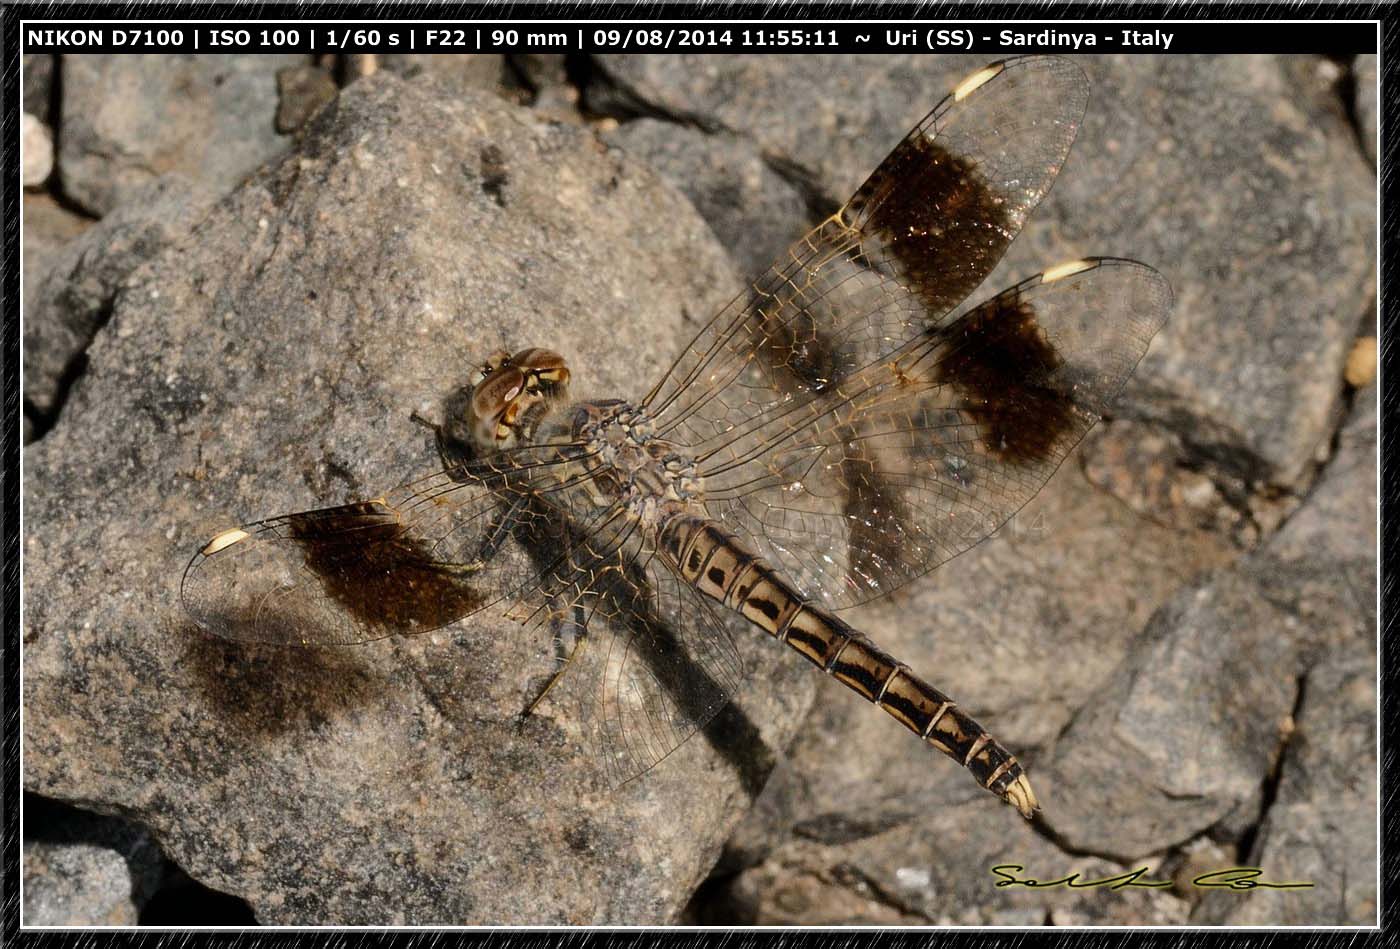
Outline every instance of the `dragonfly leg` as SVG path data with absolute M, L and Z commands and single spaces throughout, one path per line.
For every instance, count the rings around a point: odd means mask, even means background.
M 521 720 L 529 717 L 552 689 L 569 669 L 572 662 L 579 654 L 586 641 L 586 619 L 582 604 L 576 603 L 571 607 L 572 619 L 567 621 L 556 619 L 551 620 L 552 625 L 561 626 L 566 622 L 573 627 L 573 647 L 566 650 L 563 636 L 556 630 L 555 638 L 556 648 L 556 656 L 560 664 L 543 688 L 529 704 L 521 714 Z
M 425 418 L 415 410 L 410 413 L 410 420 L 437 433 L 439 427 L 437 424 Z
M 483 539 L 476 558 L 478 562 L 484 563 L 495 557 L 506 539 L 518 524 L 520 516 L 528 502 L 525 497 L 521 496 L 513 499 L 509 507 L 497 514 Z
M 514 500 L 509 508 L 496 514 L 479 547 L 475 558 L 467 562 L 449 561 L 428 561 L 430 565 L 449 573 L 466 576 L 483 569 L 496 555 L 516 524 L 520 512 L 527 502 L 523 497 Z

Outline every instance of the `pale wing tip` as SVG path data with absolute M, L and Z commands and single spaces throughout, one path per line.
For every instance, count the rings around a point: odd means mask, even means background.
M 250 534 L 242 528 L 233 528 L 218 533 L 203 546 L 200 552 L 205 556 L 211 556 L 226 548 L 247 538 Z
M 1063 263 L 1046 269 L 1041 275 L 1041 282 L 1047 284 L 1052 283 L 1074 274 L 1079 273 L 1097 266 L 1093 260 L 1087 259 L 1080 259 Z
M 951 94 L 953 101 L 961 101 L 1008 69 L 1049 69 L 1068 74 L 1071 79 L 1087 93 L 1089 81 L 1082 67 L 1067 57 L 1051 55 L 1029 55 L 1008 58 L 990 63 L 973 72 L 958 83 Z
M 977 89 L 999 74 L 1005 67 L 1005 62 L 995 62 L 978 70 L 961 81 L 955 88 L 952 94 L 954 101 L 961 101 Z
M 1092 256 L 1062 263 L 1044 270 L 1039 276 L 1040 284 L 1050 284 L 1085 272 L 1102 268 L 1114 268 L 1129 274 L 1143 290 L 1152 289 L 1141 299 L 1151 307 L 1151 311 L 1143 314 L 1151 324 L 1151 333 L 1155 333 L 1166 321 L 1175 303 L 1174 292 L 1170 283 L 1163 274 L 1154 267 L 1134 259 L 1103 256 Z

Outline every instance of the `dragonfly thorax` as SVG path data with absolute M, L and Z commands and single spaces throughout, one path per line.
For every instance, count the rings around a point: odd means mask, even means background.
M 655 527 L 671 514 L 701 496 L 702 486 L 695 460 L 679 446 L 656 435 L 654 424 L 644 409 L 625 402 L 582 403 L 575 407 L 574 435 L 584 447 L 597 482 L 605 486 L 645 525 Z

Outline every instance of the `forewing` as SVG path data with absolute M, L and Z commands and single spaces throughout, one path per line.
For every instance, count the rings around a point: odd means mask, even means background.
M 646 400 L 662 434 L 700 449 L 799 394 L 821 390 L 935 324 L 986 278 L 1053 182 L 1071 146 L 1087 101 L 1088 82 L 1077 65 L 1056 57 L 1027 57 L 992 65 L 968 78 L 913 129 L 836 215 L 819 225 L 701 331 Z
M 487 464 L 468 464 L 407 484 L 376 499 L 262 520 L 217 535 L 194 555 L 182 578 L 181 597 L 186 609 L 203 628 L 231 640 L 294 645 L 350 644 L 437 629 L 496 602 L 533 582 L 545 565 L 535 565 L 502 543 L 507 535 L 523 536 L 552 530 L 548 497 L 573 469 L 557 446 L 541 446 L 500 453 Z
M 1107 410 L 1164 321 L 1171 306 L 1171 289 L 1156 270 L 1133 261 L 1097 257 L 1050 270 L 1005 291 L 943 326 L 929 327 L 906 345 L 821 392 L 807 394 L 731 433 L 727 442 L 700 461 L 709 513 L 756 545 L 759 553 L 785 569 L 803 593 L 839 610 L 886 593 L 955 556 L 995 531 L 1040 490 L 1071 450 Z

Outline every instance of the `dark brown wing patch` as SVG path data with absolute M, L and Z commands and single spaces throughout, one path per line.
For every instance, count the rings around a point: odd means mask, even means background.
M 1059 439 L 1074 426 L 1073 402 L 1069 395 L 1051 384 L 1051 378 L 1064 362 L 1038 325 L 1034 307 L 1018 295 L 1002 295 L 973 310 L 936 335 L 948 339 L 949 353 L 938 362 L 938 380 L 955 386 L 963 398 L 962 407 L 982 429 L 984 444 L 996 458 L 1014 463 L 1039 462 L 1051 456 Z
M 292 515 L 287 520 L 288 533 L 304 552 L 306 567 L 316 575 L 326 593 L 363 623 L 409 631 L 443 626 L 483 605 L 480 592 L 467 583 L 471 575 L 451 565 L 437 563 L 424 543 L 410 534 L 392 509 L 373 500 L 326 511 Z
M 847 208 L 857 219 L 871 207 L 865 229 L 880 236 L 910 289 L 920 298 L 930 320 L 935 320 L 974 291 L 1003 252 L 1014 229 L 1007 203 L 986 182 L 973 159 L 951 153 L 936 142 L 920 134 L 907 137 L 853 196 Z

